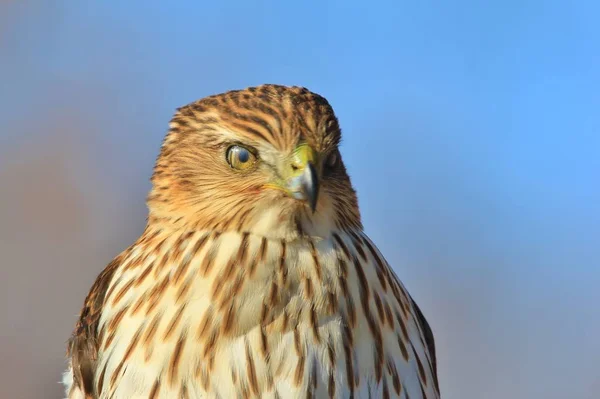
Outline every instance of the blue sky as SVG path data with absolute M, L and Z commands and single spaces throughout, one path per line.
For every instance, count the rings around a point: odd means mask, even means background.
M 344 136 L 342 152 L 357 191 L 366 228 L 423 308 L 439 337 L 441 383 L 449 398 L 554 397 L 592 398 L 600 383 L 600 374 L 591 367 L 600 354 L 595 337 L 600 331 L 599 301 L 600 259 L 600 48 L 599 4 L 591 1 L 526 1 L 482 2 L 457 1 L 201 2 L 76 2 L 56 1 L 51 5 L 33 1 L 9 4 L 0 19 L 1 76 L 0 113 L 0 158 L 23 146 L 52 141 L 54 136 L 32 121 L 47 120 L 55 124 L 66 116 L 77 121 L 74 136 L 85 149 L 84 162 L 94 173 L 79 172 L 79 161 L 68 160 L 77 179 L 90 181 L 91 176 L 113 190 L 124 210 L 142 224 L 149 173 L 174 108 L 213 93 L 265 83 L 303 85 L 327 97 L 339 116 Z

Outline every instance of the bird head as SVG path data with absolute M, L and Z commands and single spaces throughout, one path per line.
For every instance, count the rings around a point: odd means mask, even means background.
M 293 239 L 303 235 L 324 236 L 335 230 L 351 229 L 361 227 L 356 195 L 344 166 L 338 146 L 341 138 L 341 132 L 333 110 L 324 98 L 303 88 L 271 85 L 264 85 L 208 97 L 178 109 L 170 124 L 170 129 L 163 143 L 152 179 L 153 187 L 148 199 L 150 211 L 149 222 L 219 231 L 242 231 L 277 239 Z

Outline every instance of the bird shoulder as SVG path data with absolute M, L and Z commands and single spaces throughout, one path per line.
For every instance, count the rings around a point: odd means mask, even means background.
M 70 361 L 72 376 L 70 391 L 78 390 L 83 393 L 85 398 L 94 398 L 94 384 L 99 341 L 98 338 L 98 327 L 107 291 L 115 271 L 121 263 L 122 256 L 119 256 L 109 263 L 96 279 L 86 298 L 78 320 L 74 330 L 67 344 L 67 357 Z

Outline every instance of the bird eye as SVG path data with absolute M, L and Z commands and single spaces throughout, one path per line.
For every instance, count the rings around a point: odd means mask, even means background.
M 327 157 L 326 161 L 326 165 L 328 168 L 332 168 L 336 166 L 338 164 L 340 157 L 339 153 L 338 151 L 334 151 Z
M 231 167 L 235 169 L 243 170 L 247 169 L 254 164 L 255 160 L 255 155 L 246 148 L 238 145 L 235 145 L 228 148 L 226 154 L 226 158 Z

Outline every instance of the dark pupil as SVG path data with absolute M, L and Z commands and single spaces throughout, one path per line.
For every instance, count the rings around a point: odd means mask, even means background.
M 238 158 L 239 162 L 244 163 L 246 163 L 249 159 L 249 153 L 248 151 L 244 149 L 240 149 L 238 152 Z

